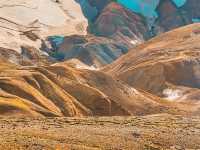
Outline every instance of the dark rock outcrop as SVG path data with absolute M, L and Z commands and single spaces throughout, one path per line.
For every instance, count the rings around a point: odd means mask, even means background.
M 88 65 L 92 65 L 96 67 L 100 67 L 110 63 L 122 55 L 126 53 L 129 49 L 134 47 L 149 38 L 149 34 L 147 25 L 145 21 L 145 18 L 141 16 L 126 9 L 120 5 L 116 3 L 112 2 L 107 5 L 102 11 L 94 23 L 89 27 L 90 35 L 86 36 L 70 36 L 65 38 L 58 51 L 58 53 L 63 54 L 65 59 L 77 58 Z
M 116 43 L 114 40 L 102 37 L 92 36 L 94 35 L 91 35 L 87 36 L 73 36 L 65 37 L 63 42 L 60 46 L 58 53 L 64 55 L 64 59 L 69 60 L 67 59 L 75 58 L 79 59 L 81 61 L 86 64 L 90 66 L 97 67 L 97 68 L 103 66 L 112 62 L 122 55 L 126 53 L 126 51 L 127 53 L 129 48 L 121 43 Z
M 98 17 L 91 29 L 92 30 L 94 34 L 106 37 L 110 37 L 115 39 L 140 40 L 144 40 L 149 38 L 148 30 L 147 25 L 145 21 L 145 18 L 138 14 L 130 11 L 123 7 L 119 4 L 113 2 L 109 4 L 108 4 Z
M 88 0 L 89 4 L 97 9 L 99 13 L 103 10 L 106 5 L 107 5 L 111 2 L 113 1 L 111 0 Z
M 91 22 L 95 21 L 98 16 L 104 8 L 105 6 L 106 8 L 106 4 L 107 5 L 113 0 L 76 0 L 80 5 L 84 14 L 90 22 Z
M 155 23 L 157 28 L 156 33 L 157 31 L 156 35 L 157 34 L 161 32 L 164 32 L 169 31 L 176 28 L 192 23 L 192 20 L 189 18 L 187 13 L 185 13 L 185 11 L 177 7 L 175 3 L 171 0 L 161 0 L 159 4 L 156 9 L 157 14 L 158 12 L 158 17 Z
M 200 11 L 199 13 L 200 8 L 200 4 L 198 0 L 187 0 L 183 7 L 182 8 L 188 15 L 190 18 L 191 19 L 193 19 L 200 18 Z

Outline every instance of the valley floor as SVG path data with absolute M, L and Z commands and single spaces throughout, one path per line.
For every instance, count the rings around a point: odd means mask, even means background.
M 147 150 L 172 149 L 170 150 L 179 149 L 200 149 L 200 117 L 187 117 L 175 116 L 164 114 L 158 114 L 160 115 L 155 115 L 140 117 L 101 117 L 79 118 L 8 118 L 0 117 L 0 149 L 7 150 L 9 149 L 14 150 L 20 149 L 51 150 L 69 150 L 73 149 L 84 150 L 96 150 L 100 149 L 121 150 Z

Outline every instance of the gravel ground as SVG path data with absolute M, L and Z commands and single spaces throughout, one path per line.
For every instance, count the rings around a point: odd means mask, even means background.
M 165 114 L 140 117 L 101 117 L 79 118 L 3 118 L 5 117 L 0 118 L 0 149 L 5 150 L 46 150 L 97 150 L 101 149 L 116 150 L 150 150 L 169 149 L 173 150 L 196 149 L 200 149 L 200 117 L 189 117 L 173 116 Z

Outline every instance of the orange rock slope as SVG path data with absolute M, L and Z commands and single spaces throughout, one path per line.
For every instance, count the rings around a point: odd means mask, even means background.
M 176 113 L 186 113 L 186 110 L 180 110 L 177 105 L 172 105 L 170 102 L 164 101 L 157 97 L 143 91 L 139 91 L 104 73 L 103 72 L 85 69 L 77 69 L 70 67 L 67 62 L 55 64 L 49 66 L 33 67 L 21 67 L 11 64 L 3 62 L 1 62 L 0 73 L 0 115 L 18 116 L 22 115 L 35 116 L 81 116 L 96 115 L 100 116 L 121 115 L 138 115 L 151 114 L 163 112 Z

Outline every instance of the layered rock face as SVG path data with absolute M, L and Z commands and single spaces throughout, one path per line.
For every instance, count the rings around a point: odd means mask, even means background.
M 171 31 L 162 35 L 156 37 L 132 50 L 127 54 L 116 61 L 103 70 L 106 71 L 111 75 L 122 80 L 128 84 L 132 86 L 137 88 L 142 89 L 158 96 L 172 100 L 184 101 L 198 105 L 200 100 L 198 97 L 200 90 L 199 73 L 200 69 L 199 50 L 200 46 L 198 42 L 200 38 L 200 24 L 194 24 L 175 30 Z
M 11 23 L 17 23 L 24 26 L 33 27 L 37 29 L 39 28 L 41 32 L 47 35 L 63 34 L 67 35 L 72 34 L 86 34 L 87 20 L 84 16 L 80 7 L 80 5 L 73 0 L 61 0 L 57 1 L 51 0 L 42 0 L 38 2 L 34 0 L 24 1 L 25 0 L 16 1 L 13 0 L 9 1 L 3 1 L 0 3 L 1 7 L 0 11 L 1 13 L 1 18 L 10 22 Z
M 38 1 L 36 0 L 27 0 L 29 1 L 24 0 L 14 1 L 16 0 L 4 1 L 4 0 L 0 2 L 0 47 L 16 50 L 19 54 L 21 51 L 21 46 L 26 45 L 34 47 L 38 49 L 41 47 L 42 39 L 50 35 L 55 35 L 60 34 L 65 35 L 78 34 L 82 34 L 82 35 L 86 34 L 86 29 L 88 25 L 87 20 L 83 14 L 79 4 L 72 0 L 62 0 L 58 1 L 48 0 L 42 0 Z

